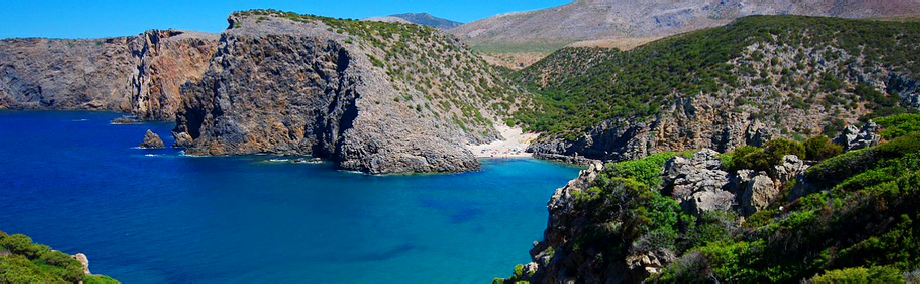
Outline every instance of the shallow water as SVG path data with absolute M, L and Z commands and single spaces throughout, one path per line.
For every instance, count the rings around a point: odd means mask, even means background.
M 181 156 L 179 150 L 136 150 L 146 129 L 151 128 L 169 145 L 171 123 L 110 125 L 109 120 L 120 114 L 109 112 L 42 111 L 0 111 L 0 231 L 29 234 L 34 240 L 70 254 L 81 252 L 89 256 L 91 272 L 108 275 L 127 283 L 178 282 L 376 282 L 417 282 L 435 280 L 465 283 L 489 283 L 493 277 L 508 277 L 515 264 L 529 262 L 528 252 L 533 241 L 541 239 L 547 216 L 545 205 L 554 190 L 576 175 L 578 169 L 534 160 L 484 161 L 483 171 L 467 174 L 377 177 L 339 171 L 331 164 L 298 164 L 270 159 L 288 159 L 268 156 L 222 158 L 197 158 Z

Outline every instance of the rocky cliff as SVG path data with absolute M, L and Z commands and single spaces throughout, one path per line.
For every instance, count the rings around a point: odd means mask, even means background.
M 69 39 L 17 38 L 0 40 L 0 108 L 73 109 L 99 109 L 132 112 L 144 119 L 167 120 L 173 117 L 178 102 L 179 86 L 189 80 L 195 81 L 203 74 L 216 47 L 217 37 L 211 34 L 174 30 L 151 30 L 137 36 L 94 39 Z
M 176 144 L 192 155 L 233 155 L 263 153 L 318 156 L 338 162 L 343 168 L 376 174 L 415 172 L 458 172 L 478 169 L 479 163 L 463 145 L 484 143 L 500 137 L 492 124 L 528 101 L 521 90 L 510 87 L 503 77 L 455 39 L 433 28 L 409 24 L 334 19 L 269 10 L 235 12 L 229 19 L 230 28 L 222 34 L 216 54 L 203 78 L 182 88 L 183 101 L 176 117 Z
M 834 137 L 846 124 L 857 124 L 862 119 L 895 113 L 916 107 L 920 71 L 915 64 L 920 58 L 913 54 L 918 45 L 906 35 L 920 34 L 920 25 L 823 18 L 782 16 L 744 18 L 728 26 L 694 32 L 661 40 L 627 52 L 594 48 L 566 48 L 518 74 L 518 78 L 543 94 L 544 108 L 529 114 L 519 111 L 519 117 L 534 129 L 547 131 L 532 146 L 531 151 L 547 155 L 577 155 L 594 159 L 618 161 L 641 158 L 656 153 L 708 148 L 723 152 L 747 145 L 760 146 L 772 137 L 803 137 L 822 132 Z

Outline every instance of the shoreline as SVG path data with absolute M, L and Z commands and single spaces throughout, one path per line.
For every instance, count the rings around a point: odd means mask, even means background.
M 502 125 L 496 127 L 503 139 L 493 141 L 489 144 L 475 145 L 466 145 L 467 150 L 471 151 L 476 158 L 481 159 L 519 159 L 534 158 L 532 153 L 525 152 L 532 141 L 539 135 L 535 133 L 524 132 L 522 128 L 516 127 L 511 127 Z

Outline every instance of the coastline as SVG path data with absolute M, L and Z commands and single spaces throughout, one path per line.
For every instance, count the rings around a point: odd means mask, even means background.
M 518 127 L 511 127 L 502 125 L 495 127 L 504 139 L 492 141 L 490 144 L 474 145 L 466 145 L 467 149 L 472 152 L 477 159 L 527 159 L 534 158 L 532 153 L 527 153 L 526 151 L 530 144 L 540 134 L 529 132 L 524 132 L 522 128 Z

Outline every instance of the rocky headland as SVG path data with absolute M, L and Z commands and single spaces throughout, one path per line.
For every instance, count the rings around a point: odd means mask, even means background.
M 218 49 L 202 79 L 184 86 L 181 91 L 183 100 L 176 117 L 176 145 L 191 155 L 240 155 L 262 153 L 290 155 L 311 155 L 336 161 L 342 168 L 376 174 L 419 172 L 459 172 L 479 169 L 479 163 L 465 145 L 483 144 L 502 138 L 493 126 L 518 105 L 528 101 L 517 96 L 521 91 L 510 86 L 504 77 L 455 39 L 434 28 L 408 24 L 335 19 L 270 10 L 235 12 L 229 19 L 230 27 L 222 34 Z

